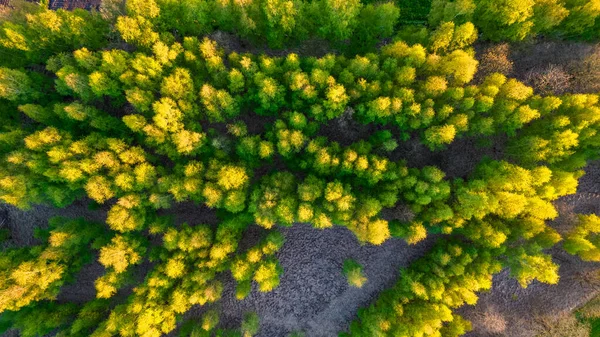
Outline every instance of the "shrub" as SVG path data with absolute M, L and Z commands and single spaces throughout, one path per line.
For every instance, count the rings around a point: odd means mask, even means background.
M 570 72 L 572 76 L 572 81 L 573 89 L 580 93 L 595 93 L 600 91 L 600 49 L 597 48 L 582 60 L 577 62 L 572 66 L 572 70 Z
M 501 43 L 485 49 L 479 57 L 480 62 L 477 76 L 482 79 L 494 73 L 499 73 L 508 76 L 513 72 L 513 63 L 510 57 L 510 45 L 506 43 Z
M 572 76 L 562 69 L 562 67 L 550 64 L 548 67 L 541 71 L 532 70 L 525 76 L 527 77 L 526 82 L 530 84 L 538 92 L 545 95 L 556 94 L 564 94 L 571 86 Z
M 367 278 L 363 275 L 363 268 L 360 264 L 355 261 L 351 259 L 348 259 L 344 261 L 343 267 L 343 271 L 345 275 L 349 285 L 356 288 L 361 288 L 367 282 Z

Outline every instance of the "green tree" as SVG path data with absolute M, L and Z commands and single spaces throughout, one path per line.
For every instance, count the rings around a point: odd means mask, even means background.
M 323 37 L 332 41 L 342 41 L 349 38 L 354 30 L 358 21 L 358 17 L 363 6 L 360 1 L 354 0 L 319 0 L 314 3 L 314 14 L 319 20 L 320 24 L 318 30 L 318 34 Z
M 86 222 L 82 219 L 72 220 L 56 217 L 49 220 L 49 230 L 43 233 L 46 239 L 44 244 L 28 248 L 21 248 L 5 251 L 0 257 L 0 271 L 2 278 L 0 285 L 0 312 L 7 310 L 16 311 L 38 301 L 55 298 L 63 284 L 85 264 L 91 260 L 91 243 L 103 234 L 100 225 Z
M 367 278 L 363 275 L 363 268 L 360 264 L 355 261 L 351 259 L 348 259 L 344 261 L 343 267 L 343 271 L 347 279 L 349 285 L 353 287 L 360 288 L 367 282 Z
M 578 215 L 578 221 L 572 230 L 566 234 L 563 247 L 568 253 L 579 256 L 585 261 L 600 261 L 600 253 L 599 246 L 600 242 L 597 235 L 600 231 L 600 218 L 595 215 Z
M 37 91 L 31 78 L 25 73 L 17 70 L 6 68 L 0 68 L 0 97 L 6 100 L 20 102 L 34 100 L 40 96 L 39 90 Z
M 517 41 L 522 40 L 529 35 L 534 25 L 533 21 L 535 2 L 534 0 L 503 0 L 499 1 L 483 0 L 479 0 L 473 16 L 476 25 L 480 28 L 482 33 L 488 38 L 495 41 L 505 39 L 512 41 Z

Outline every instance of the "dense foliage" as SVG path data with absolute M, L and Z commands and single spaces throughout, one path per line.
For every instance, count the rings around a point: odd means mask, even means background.
M 0 257 L 0 330 L 16 327 L 26 337 L 57 331 L 59 336 L 158 336 L 172 332 L 192 305 L 209 306 L 220 299 L 223 289 L 221 275 L 229 273 L 236 283 L 235 297 L 245 299 L 253 288 L 264 293 L 276 288 L 284 271 L 276 257 L 285 240 L 276 228 L 304 221 L 321 230 L 338 224 L 351 230 L 360 243 L 378 245 L 395 236 L 414 245 L 432 233 L 446 236 L 426 256 L 401 271 L 398 283 L 357 316 L 348 333 L 353 336 L 460 336 L 471 325 L 451 310 L 477 301 L 476 292 L 490 288 L 492 275 L 505 267 L 525 287 L 534 280 L 556 284 L 558 267 L 544 250 L 563 240 L 560 234 L 545 222 L 559 216 L 551 201 L 574 192 L 586 161 L 597 157 L 600 140 L 600 98 L 598 94 L 540 95 L 518 80 L 494 73 L 473 84 L 478 65 L 472 45 L 478 38 L 520 40 L 538 33 L 593 38 L 598 31 L 600 7 L 597 1 L 432 1 L 429 22 L 433 29 L 410 28 L 379 49 L 376 43 L 393 35 L 402 10 L 392 3 L 364 3 L 352 0 L 276 1 L 210 1 L 128 0 L 122 9 L 119 1 L 104 1 L 100 12 L 52 10 L 27 3 L 0 23 L 0 201 L 24 209 L 40 203 L 62 208 L 85 198 L 107 206 L 106 225 L 77 220 L 53 219 L 35 246 L 4 249 Z M 405 141 L 421 142 L 429 152 L 442 151 L 455 141 L 467 137 L 483 140 L 506 139 L 505 158 L 484 158 L 469 175 L 449 178 L 438 166 L 414 167 L 398 148 Z M 226 51 L 206 35 L 217 29 L 232 32 L 255 43 L 276 48 L 318 37 L 346 53 L 315 57 L 290 53 L 283 56 Z M 96 299 L 79 305 L 52 301 L 60 291 L 95 256 L 105 271 L 95 282 Z M 600 261 L 597 216 L 583 216 L 564 239 L 564 249 L 587 260 Z M 238 330 L 221 330 L 218 311 L 208 310 L 200 320 L 183 324 L 181 336 L 253 336 L 259 328 L 259 317 L 249 313 Z M 176 224 L 166 215 L 175 204 L 189 201 L 217 211 L 219 224 Z M 378 131 L 351 143 L 332 142 L 326 128 L 350 121 L 376 127 Z M 362 265 L 348 259 L 340 272 L 351 286 L 360 287 L 368 281 Z M 257 224 L 267 233 L 250 247 L 239 244 L 247 229 Z M 410 211 L 410 219 L 383 217 L 382 209 L 403 205 Z M 411 1 L 414 16 L 403 16 L 403 22 L 418 21 L 423 8 Z
M 564 38 L 597 39 L 600 33 L 600 20 L 596 20 L 600 15 L 600 2 L 595 0 L 448 0 L 433 0 L 429 17 L 429 23 L 435 26 L 443 22 L 452 22 L 459 23 L 471 20 L 481 31 L 485 38 L 493 40 L 503 40 L 518 41 L 537 34 L 554 35 Z

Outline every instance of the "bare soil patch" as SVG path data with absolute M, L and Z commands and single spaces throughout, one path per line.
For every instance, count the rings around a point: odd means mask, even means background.
M 539 40 L 513 44 L 505 44 L 480 43 L 475 46 L 477 57 L 480 63 L 476 81 L 480 81 L 487 75 L 494 72 L 499 72 L 511 77 L 514 77 L 533 87 L 539 94 L 592 93 L 600 92 L 600 44 L 568 41 Z

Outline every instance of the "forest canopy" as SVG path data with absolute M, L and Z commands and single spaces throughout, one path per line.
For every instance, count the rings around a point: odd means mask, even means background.
M 587 261 L 600 261 L 600 221 L 596 215 L 580 215 L 568 232 L 559 232 L 547 222 L 559 216 L 553 201 L 576 192 L 586 163 L 597 158 L 600 141 L 600 93 L 543 94 L 517 79 L 495 72 L 477 78 L 479 63 L 474 45 L 477 41 L 521 41 L 543 36 L 550 39 L 597 40 L 600 36 L 600 2 L 596 0 L 452 0 L 380 2 L 353 0 L 265 0 L 243 1 L 105 0 L 97 10 L 49 10 L 47 0 L 38 4 L 14 1 L 0 15 L 0 202 L 26 210 L 40 204 L 63 208 L 80 201 L 105 211 L 105 224 L 82 219 L 53 218 L 37 235 L 37 244 L 23 247 L 5 241 L 0 254 L 0 332 L 14 327 L 25 337 L 55 333 L 60 337 L 159 336 L 177 331 L 181 336 L 254 336 L 260 329 L 260 316 L 248 312 L 238 328 L 223 328 L 216 305 L 224 292 L 223 274 L 233 279 L 237 301 L 252 293 L 276 290 L 285 271 L 277 257 L 286 239 L 279 228 L 305 222 L 319 230 L 342 225 L 363 245 L 382 245 L 388 240 L 403 240 L 412 245 L 436 234 L 441 239 L 427 254 L 399 272 L 397 282 L 356 315 L 342 336 L 459 336 L 470 330 L 470 323 L 453 310 L 465 304 L 476 304 L 479 291 L 490 289 L 492 276 L 505 268 L 525 288 L 535 280 L 551 284 L 559 282 L 558 266 L 546 250 L 560 243 L 565 251 Z M 441 153 L 458 140 L 474 139 L 484 147 L 503 141 L 502 155 L 481 158 L 475 168 L 462 176 L 450 175 L 437 166 L 414 166 L 402 145 L 411 141 L 422 146 L 423 155 Z M 97 260 L 104 272 L 94 283 L 97 298 L 83 303 L 55 301 L 64 284 L 73 283 L 82 267 Z M 174 223 L 175 206 L 186 202 L 214 211 L 219 223 Z M 349 257 L 339 271 L 357 289 L 370 283 L 362 265 Z M 351 122 L 368 131 L 347 143 L 332 136 Z M 253 47 L 237 49 L 218 43 L 214 32 L 227 32 Z M 183 315 L 195 306 L 210 307 L 199 320 L 186 320 Z M 241 241 L 258 226 L 264 235 L 250 245 Z M 410 216 L 389 218 L 384 211 L 403 206 Z M 311 42 L 324 45 L 328 52 L 318 56 L 306 51 Z

